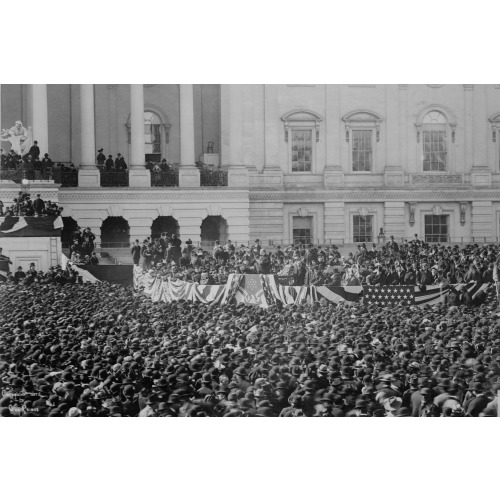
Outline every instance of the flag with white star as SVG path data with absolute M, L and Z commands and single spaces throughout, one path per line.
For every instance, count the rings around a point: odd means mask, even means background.
M 382 306 L 403 305 L 415 305 L 415 287 L 412 285 L 386 285 L 384 286 L 364 286 L 363 289 L 364 294 L 363 301 L 365 305 L 369 305 L 374 304 Z

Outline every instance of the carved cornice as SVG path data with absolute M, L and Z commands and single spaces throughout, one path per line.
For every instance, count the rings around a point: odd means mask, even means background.
M 151 200 L 164 202 L 167 203 L 172 200 L 179 201 L 242 200 L 248 200 L 249 196 L 248 190 L 231 190 L 227 188 L 217 189 L 212 188 L 205 190 L 180 191 L 178 190 L 154 190 L 154 189 L 135 191 L 129 189 L 125 190 L 113 191 L 105 189 L 101 191 L 90 190 L 86 191 L 80 190 L 63 190 L 59 191 L 59 200 L 61 204 L 83 201 L 91 201 L 100 202 L 111 201 L 124 202 L 137 201 L 142 202 Z
M 389 190 L 385 191 L 380 189 L 371 191 L 356 191 L 352 190 L 332 191 L 300 192 L 274 192 L 256 191 L 250 192 L 250 201 L 254 202 L 272 200 L 287 202 L 302 202 L 304 203 L 316 201 L 350 201 L 354 202 L 377 201 L 404 201 L 408 202 L 425 201 L 460 201 L 483 200 L 500 201 L 500 190 L 442 190 Z

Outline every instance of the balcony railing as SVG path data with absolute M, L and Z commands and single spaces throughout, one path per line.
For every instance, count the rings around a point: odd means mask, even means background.
M 78 187 L 78 174 L 77 170 L 72 172 L 61 172 L 60 177 L 60 182 L 62 187 Z
M 166 172 L 159 172 L 151 171 L 151 187 L 168 187 L 179 186 L 179 174 L 178 170 L 174 169 Z
M 129 179 L 128 172 L 101 172 L 100 179 L 101 187 L 128 187 L 129 183 Z
M 208 186 L 228 186 L 228 175 L 227 171 L 219 169 L 213 169 L 205 167 L 201 167 L 200 170 L 200 185 L 205 187 Z

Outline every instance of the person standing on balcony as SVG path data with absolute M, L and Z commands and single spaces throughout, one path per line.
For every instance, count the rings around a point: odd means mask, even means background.
M 36 141 L 35 140 L 29 151 L 28 155 L 31 156 L 32 160 L 38 160 L 40 155 L 40 150 L 38 146 L 38 142 Z
M 99 151 L 98 149 L 97 161 L 97 165 L 100 170 L 102 170 L 104 167 L 106 160 L 106 158 L 104 154 L 103 155 L 103 150 L 102 147 Z
M 43 179 L 44 179 L 50 175 L 52 171 L 53 163 L 48 153 L 45 153 L 41 163 L 41 174 Z
M 114 169 L 115 165 L 115 163 L 113 160 L 113 159 L 112 155 L 109 155 L 108 158 L 105 163 L 105 170 L 106 172 L 110 172 Z
M 37 194 L 35 199 L 33 203 L 34 211 L 35 209 L 36 216 L 41 216 L 43 212 L 45 207 L 45 203 L 44 202 L 41 198 L 40 194 Z
M 169 171 L 169 166 L 166 160 L 167 159 L 162 159 L 160 166 L 161 171 L 165 173 Z
M 123 156 L 119 153 L 118 152 L 117 157 L 115 164 L 116 170 L 120 172 L 125 172 L 127 169 L 127 165 Z

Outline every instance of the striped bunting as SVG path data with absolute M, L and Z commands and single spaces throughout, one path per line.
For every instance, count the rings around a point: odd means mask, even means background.
M 153 277 L 138 266 L 134 266 L 134 289 L 140 289 L 155 302 L 169 302 L 181 300 L 186 300 L 194 302 L 224 304 L 234 299 L 239 302 L 257 305 L 266 308 L 279 302 L 285 305 L 304 304 L 313 304 L 323 299 L 336 304 L 342 303 L 353 304 L 364 298 L 363 286 L 330 287 L 324 286 L 291 286 L 281 285 L 275 275 L 251 275 L 229 274 L 227 285 L 202 285 L 169 279 L 165 282 L 160 278 Z M 380 287 L 364 287 L 372 289 L 372 293 L 389 295 L 402 289 L 413 289 L 411 302 L 418 306 L 430 305 L 441 303 L 452 288 L 460 291 L 466 288 L 474 300 L 480 292 L 486 291 L 492 285 L 488 283 L 482 284 L 471 282 L 467 284 L 449 285 L 432 285 L 422 288 L 396 285 Z M 378 303 L 378 300 L 372 300 L 372 303 Z M 400 303 L 395 298 L 394 303 Z M 384 299 L 386 306 L 388 301 Z

